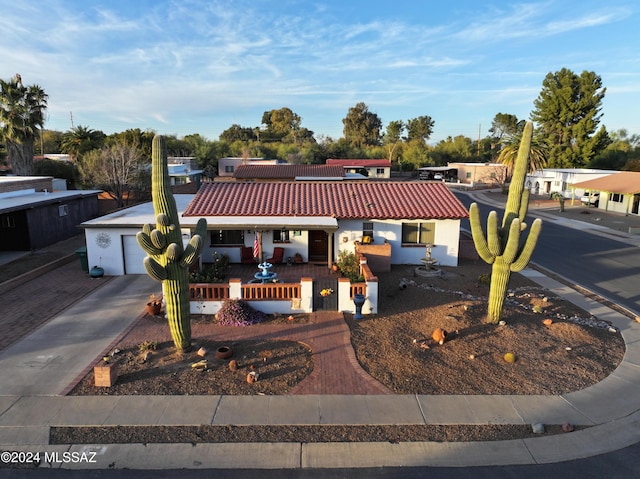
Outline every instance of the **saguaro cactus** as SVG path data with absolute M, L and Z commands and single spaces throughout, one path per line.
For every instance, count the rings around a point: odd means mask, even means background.
M 533 129 L 532 123 L 528 122 L 525 126 L 513 172 L 501 228 L 498 224 L 497 212 L 493 211 L 489 213 L 487 220 L 487 232 L 485 236 L 481 223 L 478 205 L 474 202 L 470 207 L 470 223 L 474 243 L 479 256 L 486 262 L 492 265 L 492 269 L 488 308 L 488 321 L 495 324 L 500 320 L 511 272 L 518 272 L 524 269 L 528 263 L 532 255 L 540 233 L 542 223 L 540 219 L 534 220 L 525 242 L 521 245 L 521 234 L 526 228 L 524 221 L 528 210 L 529 190 L 525 188 L 525 180 L 528 168 L 528 160 Z
M 153 140 L 152 149 L 152 196 L 156 225 L 150 224 L 144 225 L 143 230 L 137 234 L 137 241 L 148 255 L 144 260 L 145 269 L 152 278 L 162 282 L 168 321 L 173 341 L 179 351 L 187 350 L 190 346 L 191 335 L 189 293 L 189 267 L 196 262 L 201 252 L 207 227 L 206 219 L 199 219 L 196 229 L 187 246 L 183 247 L 182 237 L 175 200 L 171 192 L 168 172 L 166 143 L 163 136 L 156 135 Z

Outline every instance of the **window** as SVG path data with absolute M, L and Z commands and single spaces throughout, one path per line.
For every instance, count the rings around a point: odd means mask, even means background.
M 376 170 L 376 174 L 379 175 L 383 175 L 385 172 L 384 168 L 377 168 Z
M 0 227 L 5 228 L 15 228 L 15 218 L 12 216 L 0 216 Z
M 233 173 L 234 171 L 234 166 L 232 165 L 225 165 L 225 173 Z
M 290 240 L 290 235 L 288 230 L 273 230 L 273 241 L 274 243 L 283 242 L 289 242 Z
M 433 244 L 435 240 L 435 222 L 425 222 L 421 223 L 402 223 L 402 244 L 417 244 L 421 245 L 428 244 Z
M 243 230 L 216 230 L 211 232 L 211 246 L 222 245 L 244 245 L 244 237 Z
M 612 193 L 610 197 L 610 201 L 618 203 L 623 203 L 624 196 L 622 194 L 616 193 Z
M 68 214 L 68 205 L 59 205 L 58 208 L 60 217 L 69 215 Z
M 472 172 L 466 172 L 466 177 L 467 179 L 471 179 L 472 177 Z
M 373 239 L 374 227 L 374 223 L 372 222 L 363 222 L 362 227 L 362 231 L 363 243 L 368 243 L 372 241 Z M 368 236 L 369 240 L 365 240 Z

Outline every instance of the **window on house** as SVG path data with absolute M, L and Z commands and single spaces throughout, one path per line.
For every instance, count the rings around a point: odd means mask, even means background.
M 287 230 L 273 230 L 273 241 L 274 243 L 283 242 L 289 242 L 290 240 L 290 232 Z
M 69 215 L 68 214 L 68 205 L 59 205 L 58 208 L 60 217 Z
M 435 240 L 435 222 L 422 222 L 420 223 L 402 223 L 402 243 L 407 245 L 412 244 L 417 244 L 421 245 L 428 244 L 433 244 Z
M 618 203 L 623 203 L 623 198 L 625 197 L 621 194 L 617 193 L 612 193 L 610 197 L 610 201 Z
M 363 243 L 368 243 L 373 241 L 374 227 L 374 223 L 372 222 L 363 222 L 362 227 L 362 231 Z M 370 238 L 366 241 L 365 238 Z
M 0 227 L 5 228 L 15 228 L 15 218 L 12 216 L 0 216 Z
M 225 165 L 225 173 L 233 173 L 234 171 L 234 166 L 232 165 Z
M 376 170 L 376 174 L 379 175 L 383 175 L 385 171 L 384 172 L 384 168 L 377 168 Z
M 466 178 L 468 179 L 472 178 L 472 173 L 470 172 L 466 172 Z
M 244 245 L 244 230 L 215 230 L 211 232 L 211 246 L 224 245 Z

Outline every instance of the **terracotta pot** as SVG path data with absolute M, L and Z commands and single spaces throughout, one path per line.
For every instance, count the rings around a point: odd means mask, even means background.
M 227 359 L 232 356 L 233 352 L 231 348 L 228 346 L 222 346 L 217 349 L 215 354 L 217 358 L 222 359 Z
M 148 302 L 146 305 L 146 312 L 151 315 L 160 315 L 162 306 L 163 305 L 159 302 Z

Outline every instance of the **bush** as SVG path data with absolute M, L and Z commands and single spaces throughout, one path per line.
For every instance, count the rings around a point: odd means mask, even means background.
M 252 308 L 249 304 L 241 300 L 226 300 L 217 314 L 217 320 L 220 325 L 239 326 L 249 326 L 264 321 L 265 317 L 265 314 Z
M 190 283 L 223 283 L 229 271 L 229 257 L 225 254 L 220 254 L 217 252 L 213 252 L 213 263 L 204 268 L 190 274 Z
M 352 282 L 364 282 L 364 277 L 360 273 L 360 263 L 355 253 L 343 250 L 339 252 L 337 264 L 341 274 L 346 277 Z

